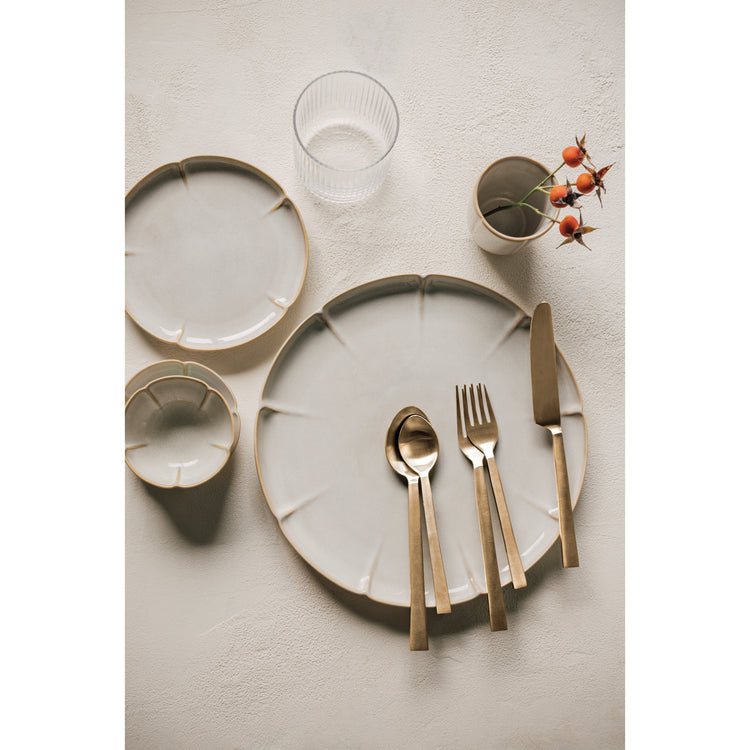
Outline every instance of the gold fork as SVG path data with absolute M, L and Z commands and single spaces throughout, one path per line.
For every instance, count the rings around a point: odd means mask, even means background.
M 479 522 L 488 599 L 490 626 L 491 631 L 507 630 L 507 621 L 492 527 L 489 502 L 483 466 L 483 453 L 468 440 L 462 421 L 462 412 L 458 387 L 456 385 L 456 408 L 458 444 L 461 451 L 471 462 L 473 467 L 474 485 Z M 468 423 L 469 412 L 465 386 L 462 390 L 464 421 Z
M 486 460 L 496 504 L 511 575 L 513 586 L 517 589 L 527 585 L 523 566 L 514 535 L 508 509 L 494 454 L 499 434 L 497 422 L 489 398 L 486 387 L 478 384 L 477 389 L 479 405 L 478 411 L 475 399 L 474 386 L 470 386 L 469 393 L 472 407 L 471 420 L 466 419 L 467 438 L 483 453 Z M 487 409 L 485 413 L 485 402 Z

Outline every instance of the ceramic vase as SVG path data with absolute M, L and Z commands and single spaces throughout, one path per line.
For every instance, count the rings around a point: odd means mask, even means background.
M 530 241 L 539 238 L 551 228 L 554 222 L 526 206 L 513 206 L 517 202 L 525 198 L 525 202 L 547 216 L 557 219 L 560 210 L 550 204 L 548 196 L 545 192 L 537 191 L 525 196 L 537 186 L 551 186 L 558 183 L 554 176 L 544 179 L 551 173 L 546 167 L 533 159 L 521 156 L 509 156 L 497 160 L 488 166 L 479 177 L 474 187 L 468 214 L 469 230 L 476 244 L 489 253 L 501 255 L 515 254 Z M 506 209 L 493 211 L 501 206 L 512 206 Z

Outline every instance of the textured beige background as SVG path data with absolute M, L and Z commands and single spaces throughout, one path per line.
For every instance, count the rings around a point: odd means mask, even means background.
M 310 270 L 301 296 L 282 323 L 257 342 L 226 353 L 190 355 L 150 338 L 127 319 L 125 377 L 160 358 L 197 358 L 223 375 L 237 395 L 244 428 L 236 453 L 221 478 L 206 488 L 177 495 L 147 487 L 125 469 L 126 599 L 126 727 L 128 748 L 616 748 L 624 745 L 624 13 L 623 2 L 471 2 L 460 0 L 424 2 L 181 0 L 126 0 L 126 191 L 152 168 L 196 154 L 220 154 L 248 161 L 270 174 L 285 188 L 304 216 L 310 239 Z M 544 298 L 553 305 L 557 339 L 579 382 L 589 426 L 589 464 L 576 517 L 582 567 L 561 571 L 557 546 L 530 572 L 527 590 L 506 592 L 510 631 L 489 633 L 485 598 L 455 608 L 453 615 L 430 619 L 430 652 L 409 653 L 407 612 L 381 606 L 340 591 L 314 573 L 285 542 L 261 494 L 254 465 L 252 432 L 259 395 L 274 354 L 292 330 L 331 297 L 358 283 L 397 273 L 441 273 L 461 276 L 497 289 L 528 311 Z M 306 192 L 293 173 L 291 115 L 297 94 L 314 76 L 340 67 L 364 71 L 384 82 L 400 107 L 401 129 L 389 176 L 380 192 L 366 202 L 345 207 L 326 204 Z M 476 176 L 491 160 L 519 152 L 556 167 L 561 149 L 584 131 L 597 162 L 618 161 L 607 180 L 604 211 L 589 203 L 588 222 L 601 228 L 589 237 L 592 253 L 576 245 L 558 249 L 552 232 L 514 258 L 489 257 L 470 242 L 465 207 Z

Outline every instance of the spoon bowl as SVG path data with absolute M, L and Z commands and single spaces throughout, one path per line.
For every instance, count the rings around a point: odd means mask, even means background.
M 439 446 L 437 435 L 430 422 L 424 417 L 417 414 L 412 414 L 405 419 L 399 431 L 398 446 L 400 453 L 408 467 L 422 477 L 427 476 L 434 466 L 438 458 Z
M 427 418 L 424 412 L 414 406 L 407 406 L 397 412 L 390 424 L 386 435 L 385 444 L 385 452 L 387 460 L 395 472 L 406 478 L 410 475 L 416 474 L 406 463 L 402 457 L 398 446 L 399 432 L 404 421 L 411 415 L 417 415 L 426 420 Z

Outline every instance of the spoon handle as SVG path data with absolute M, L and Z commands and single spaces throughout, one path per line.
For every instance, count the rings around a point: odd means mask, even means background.
M 420 477 L 425 514 L 425 518 L 435 594 L 437 614 L 450 613 L 451 609 L 449 593 L 438 535 L 433 501 L 429 476 L 425 474 Z
M 410 584 L 410 650 L 428 650 L 423 559 L 421 527 L 421 517 L 418 481 L 408 481 L 408 518 L 409 540 Z

